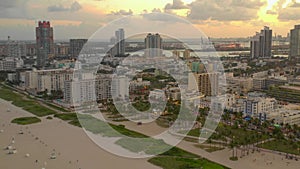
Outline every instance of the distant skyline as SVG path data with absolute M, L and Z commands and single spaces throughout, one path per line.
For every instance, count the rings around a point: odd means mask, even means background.
M 6 40 L 8 35 L 14 40 L 34 40 L 35 36 L 35 28 L 38 20 L 49 20 L 54 29 L 54 36 L 55 40 L 63 40 L 73 38 L 88 38 L 97 30 L 108 23 L 123 16 L 138 15 L 147 20 L 157 20 L 169 22 L 167 18 L 157 18 L 149 17 L 148 13 L 153 12 L 158 12 L 172 14 L 176 15 L 191 22 L 200 30 L 204 32 L 207 36 L 215 38 L 236 37 L 248 37 L 252 35 L 263 26 L 268 26 L 273 30 L 274 34 L 286 36 L 295 25 L 300 24 L 300 0 L 204 0 L 121 0 L 53 0 L 49 1 L 39 0 L 11 0 L 0 2 L 0 40 Z M 169 31 L 182 31 L 180 29 Z

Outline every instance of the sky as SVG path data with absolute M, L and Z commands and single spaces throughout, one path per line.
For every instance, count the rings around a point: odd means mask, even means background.
M 253 35 L 265 26 L 269 26 L 275 34 L 285 36 L 295 25 L 300 24 L 300 0 L 0 0 L 0 40 L 6 40 L 8 35 L 15 40 L 33 40 L 35 36 L 35 28 L 39 20 L 49 20 L 54 29 L 54 35 L 56 40 L 60 40 L 74 38 L 89 38 L 97 30 L 115 20 L 127 16 L 138 15 L 145 19 L 161 21 L 166 21 L 167 18 L 144 17 L 153 12 L 164 13 L 177 16 L 190 22 L 198 29 L 210 37 L 218 38 L 239 37 L 248 37 Z M 182 31 L 179 22 L 178 29 L 170 29 L 169 31 L 174 33 Z M 146 23 L 143 27 L 150 27 Z

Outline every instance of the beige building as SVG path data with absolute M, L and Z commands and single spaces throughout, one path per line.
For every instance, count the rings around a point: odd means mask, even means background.
M 239 85 L 240 89 L 240 91 L 244 93 L 248 93 L 251 89 L 252 91 L 253 85 L 253 80 L 252 78 L 238 77 L 227 77 L 226 82 L 227 80 L 227 84 Z
M 262 90 L 266 88 L 266 78 L 253 78 L 253 88 L 254 90 L 258 90 L 258 91 Z
M 200 93 L 204 94 L 206 96 L 215 96 L 219 94 L 219 73 L 202 73 L 198 74 L 194 74 L 196 78 L 196 82 Z
M 219 73 L 189 73 L 188 78 L 188 90 L 191 91 L 198 91 L 202 94 L 206 96 L 215 96 L 219 94 Z
M 111 75 L 101 75 L 97 76 L 95 84 L 96 92 L 97 101 L 98 100 L 103 100 L 110 99 L 112 98 L 111 89 L 112 78 Z
M 179 87 L 171 87 L 173 88 L 169 88 L 167 91 L 168 98 L 174 100 L 181 100 L 181 92 Z
M 37 75 L 36 71 L 26 71 L 25 74 L 25 83 L 24 81 L 25 85 L 25 88 L 28 89 L 32 89 L 36 90 L 37 88 Z
M 52 91 L 56 91 L 61 90 L 63 91 L 64 87 L 64 82 L 72 80 L 73 76 L 73 69 L 53 69 L 49 70 L 39 70 L 27 71 L 25 75 L 25 85 L 26 89 L 33 89 L 37 92 L 41 92 L 46 91 L 49 93 Z
M 281 124 L 298 125 L 299 127 L 300 123 L 300 111 L 296 110 L 280 110 L 278 115 L 274 117 L 275 123 L 280 124 Z

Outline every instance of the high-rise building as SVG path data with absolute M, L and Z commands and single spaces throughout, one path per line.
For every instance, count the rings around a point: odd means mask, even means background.
M 87 42 L 89 40 L 85 39 L 70 39 L 70 52 L 71 58 L 77 58 L 79 55 L 82 49 Z
M 272 31 L 269 27 L 265 26 L 264 29 L 259 33 L 255 33 L 257 34 L 253 37 L 252 38 L 250 43 L 251 49 L 251 58 L 269 58 L 273 55 L 271 54 L 272 40 Z
M 55 45 L 55 57 L 58 58 L 64 58 L 68 56 L 70 52 L 70 44 L 68 43 L 58 43 L 56 44 Z
M 64 101 L 67 103 L 71 104 L 71 107 L 81 106 L 85 103 L 89 103 L 97 101 L 96 100 L 96 98 L 95 79 L 85 79 L 77 80 L 79 79 L 74 79 L 71 81 L 65 81 L 64 86 Z
M 198 74 L 195 74 L 196 79 L 199 92 L 207 96 L 217 96 L 219 93 L 219 73 L 202 73 Z
M 111 83 L 112 89 L 112 96 L 115 98 L 125 98 L 129 96 L 129 81 L 128 77 L 124 76 L 120 76 L 118 77 L 113 79 Z
M 300 25 L 295 25 L 294 30 L 293 28 L 290 32 L 290 55 L 289 57 L 291 58 L 300 57 Z
M 251 58 L 257 58 L 260 54 L 260 43 L 259 41 L 260 37 L 260 33 L 257 32 L 255 36 L 252 37 L 250 43 L 251 49 L 250 54 Z
M 8 57 L 12 57 L 19 58 L 22 56 L 26 56 L 26 46 L 24 42 L 12 41 L 11 42 L 10 37 L 8 37 L 8 40 L 6 44 L 6 51 L 7 49 L 6 53 Z
M 25 87 L 28 91 L 41 92 L 46 92 L 50 93 L 53 91 L 64 91 L 64 85 L 65 81 L 69 81 L 73 79 L 73 75 L 74 71 L 71 69 L 57 69 L 39 70 L 35 70 L 37 69 L 30 71 L 26 71 L 24 74 L 24 79 Z
M 260 45 L 261 57 L 268 58 L 272 56 L 271 52 L 272 44 L 272 29 L 271 31 L 269 27 L 264 27 L 264 30 L 261 30 L 261 34 L 262 36 L 260 38 Z
M 38 27 L 36 27 L 36 34 L 37 60 L 37 66 L 40 67 L 40 68 L 45 66 L 49 59 L 50 58 L 54 56 L 54 44 L 53 33 L 53 29 L 51 26 L 49 21 L 39 21 L 38 23 Z
M 145 48 L 146 46 L 145 55 L 147 57 L 158 57 L 162 56 L 163 51 L 162 50 L 162 40 L 161 36 L 157 33 L 158 34 L 153 34 L 149 33 L 145 39 Z
M 116 42 L 116 50 L 117 48 L 116 52 L 118 53 L 115 53 L 119 56 L 125 55 L 125 34 L 124 29 L 120 28 L 122 29 L 120 29 L 115 32 Z

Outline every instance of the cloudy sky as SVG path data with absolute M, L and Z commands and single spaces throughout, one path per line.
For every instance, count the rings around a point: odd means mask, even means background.
M 98 29 L 114 20 L 125 16 L 136 15 L 146 16 L 152 12 L 166 13 L 179 16 L 191 22 L 208 36 L 213 37 L 244 37 L 251 36 L 265 25 L 270 26 L 276 34 L 286 35 L 295 24 L 300 24 L 300 0 L 0 0 L 0 40 L 5 40 L 9 34 L 13 39 L 26 40 L 30 40 L 34 39 L 35 33 L 35 27 L 38 20 L 50 20 L 53 27 L 54 27 L 55 39 L 84 38 L 88 38 Z M 158 19 L 162 20 L 162 18 L 151 18 L 143 17 L 146 19 Z M 173 29 L 169 31 L 177 32 L 182 30 Z

